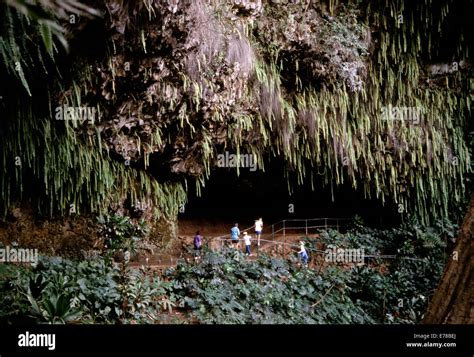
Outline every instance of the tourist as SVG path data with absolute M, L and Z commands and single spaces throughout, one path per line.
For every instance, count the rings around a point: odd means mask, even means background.
M 251 236 L 247 234 L 247 232 L 242 233 L 244 234 L 243 238 L 245 243 L 245 254 L 249 256 L 252 256 L 250 249 L 251 243 Z
M 304 266 L 306 266 L 308 262 L 308 258 L 309 258 L 303 241 L 300 241 L 300 250 L 298 253 L 300 257 L 301 261 Z
M 263 225 L 263 223 L 262 218 L 259 218 L 259 219 L 255 221 L 255 232 L 257 239 L 257 246 L 260 246 L 260 239 L 262 231 Z
M 200 231 L 197 231 L 195 236 L 194 237 L 194 244 L 195 256 L 195 260 L 201 259 L 200 258 L 202 246 L 202 241 L 203 237 L 200 235 Z
M 240 231 L 238 227 L 239 227 L 239 224 L 237 223 L 235 223 L 234 227 L 231 228 L 231 237 L 232 243 L 234 246 L 234 247 L 238 248 Z

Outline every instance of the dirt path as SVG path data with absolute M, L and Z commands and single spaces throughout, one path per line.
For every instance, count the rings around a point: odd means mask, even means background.
M 179 242 L 175 245 L 174 250 L 158 254 L 148 254 L 137 257 L 130 265 L 134 267 L 144 266 L 151 267 L 155 269 L 164 269 L 172 266 L 176 266 L 178 262 L 183 261 L 191 262 L 194 260 L 193 253 L 193 238 L 198 230 L 203 237 L 203 245 L 215 251 L 221 249 L 230 242 L 230 229 L 236 222 L 207 219 L 182 219 L 179 223 Z M 260 253 L 264 253 L 268 255 L 286 258 L 292 255 L 296 257 L 299 246 L 298 242 L 305 236 L 317 238 L 319 234 L 308 232 L 308 227 L 297 230 L 292 226 L 287 227 L 291 233 L 285 232 L 281 230 L 281 221 L 272 225 L 272 223 L 264 225 L 264 233 L 261 237 L 261 245 L 257 248 L 253 225 L 254 221 L 248 220 L 239 222 L 241 233 L 245 231 L 252 236 L 252 244 L 251 249 L 253 256 L 247 258 L 251 260 L 257 259 Z M 243 252 L 245 248 L 242 237 L 239 249 Z M 275 227 L 277 233 L 274 236 L 271 229 Z M 328 220 L 325 218 L 318 218 L 308 221 L 321 220 Z M 318 260 L 314 254 L 314 261 Z
M 262 234 L 260 248 L 256 244 L 256 237 L 252 234 L 252 247 L 251 245 L 252 256 L 248 257 L 249 260 L 256 260 L 261 252 L 269 255 L 285 258 L 292 254 L 296 256 L 298 249 L 298 243 L 304 234 L 277 235 L 273 241 L 272 234 Z M 173 254 L 167 253 L 163 254 L 140 256 L 137 260 L 130 263 L 130 267 L 138 267 L 145 266 L 157 271 L 167 269 L 165 268 L 176 266 L 181 261 L 192 262 L 194 259 L 191 251 L 182 250 Z M 218 237 L 225 237 L 225 234 L 216 234 L 216 236 L 209 238 L 204 238 L 203 244 L 213 250 L 219 250 L 230 242 L 230 238 L 219 239 Z M 192 250 L 193 235 L 186 234 L 180 238 L 188 243 Z M 240 249 L 243 253 L 245 248 L 241 239 L 240 245 Z M 318 237 L 317 233 L 309 236 L 314 237 Z

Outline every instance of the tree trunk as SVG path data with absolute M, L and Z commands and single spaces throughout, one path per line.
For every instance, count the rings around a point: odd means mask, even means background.
M 434 295 L 431 300 L 424 318 L 423 323 L 432 324 L 463 324 L 474 323 L 474 276 L 473 272 L 474 258 L 473 242 L 474 238 L 474 193 L 473 193 L 457 239 L 456 246 L 451 257 L 446 266 L 440 283 Z

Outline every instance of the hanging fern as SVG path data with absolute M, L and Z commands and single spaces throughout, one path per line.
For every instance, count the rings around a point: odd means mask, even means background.
M 180 4 L 181 21 L 164 5 L 143 3 L 109 11 L 111 26 L 118 30 L 108 40 L 109 49 L 104 58 L 78 58 L 70 69 L 74 79 L 63 83 L 54 62 L 57 54 L 55 42 L 62 42 L 59 28 L 36 17 L 28 17 L 4 4 L 1 23 L 0 54 L 5 72 L 0 79 L 23 88 L 23 94 L 14 100 L 3 88 L 2 93 L 9 106 L 2 109 L 0 156 L 3 214 L 14 200 L 25 198 L 25 186 L 35 183 L 38 188 L 34 197 L 41 212 L 67 214 L 72 203 L 80 211 L 99 211 L 126 198 L 134 202 L 150 201 L 159 212 L 174 216 L 179 205 L 186 200 L 186 185 L 190 175 L 195 181 L 199 192 L 211 174 L 220 150 L 233 150 L 237 155 L 253 153 L 262 170 L 270 158 L 284 163 L 289 189 L 308 180 L 315 189 L 321 184 L 333 192 L 336 186 L 348 183 L 366 195 L 393 204 L 400 213 L 411 213 L 426 222 L 435 216 L 445 217 L 464 197 L 464 179 L 471 171 L 471 157 L 462 132 L 471 115 L 469 91 L 458 90 L 467 85 L 460 74 L 449 76 L 443 86 L 426 86 L 425 64 L 440 54 L 436 51 L 446 39 L 444 35 L 453 1 L 426 0 L 415 2 L 378 0 L 359 10 L 355 1 L 347 4 L 332 0 L 327 2 L 330 19 L 322 16 L 317 6 L 311 7 L 297 3 L 264 6 L 263 15 L 254 22 L 235 18 L 231 3 L 212 3 L 201 1 Z M 89 104 L 104 115 L 101 121 L 83 125 L 75 121 L 55 122 L 52 113 L 53 103 L 75 107 Z M 186 177 L 181 180 L 159 182 L 152 174 L 152 162 L 167 164 L 171 173 Z M 415 108 L 416 121 L 387 120 L 385 113 L 393 108 Z M 469 58 L 468 47 L 461 36 L 460 45 L 452 47 L 459 60 Z M 137 15 L 137 26 L 123 31 L 130 21 L 127 11 Z M 22 166 L 15 166 L 15 157 L 21 157 Z M 126 62 L 133 70 L 124 70 Z M 132 166 L 123 164 L 130 158 Z

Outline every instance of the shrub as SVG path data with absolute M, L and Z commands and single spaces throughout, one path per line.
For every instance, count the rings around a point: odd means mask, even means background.
M 174 300 L 167 295 L 167 288 L 169 284 L 155 277 L 151 278 L 147 272 L 140 270 L 130 270 L 125 265 L 109 264 L 103 257 L 84 261 L 74 261 L 57 258 L 42 258 L 34 269 L 15 266 L 1 266 L 3 270 L 0 275 L 0 323 L 68 323 L 72 322 L 89 323 L 118 323 L 159 322 L 163 311 L 174 307 Z

